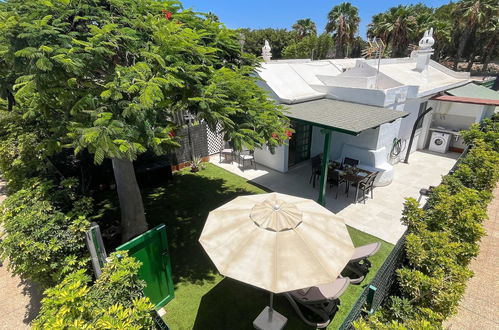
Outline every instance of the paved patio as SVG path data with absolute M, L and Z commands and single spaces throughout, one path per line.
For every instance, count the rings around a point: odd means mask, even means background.
M 455 163 L 460 154 L 454 153 L 441 154 L 425 151 L 418 151 L 410 155 L 409 164 L 401 163 L 395 165 L 394 180 L 390 185 L 383 187 L 375 187 L 374 192 L 374 199 L 367 199 L 365 204 L 361 203 L 355 204 L 353 202 L 355 189 L 351 189 L 349 197 L 344 194 L 343 186 L 336 201 L 335 196 L 337 187 L 327 188 L 326 207 L 336 214 L 343 217 L 348 225 L 389 242 L 395 244 L 405 231 L 406 227 L 400 223 L 401 214 L 405 197 L 419 198 L 419 189 L 440 184 L 441 176 L 447 174 Z M 248 166 L 244 170 L 240 168 L 237 163 L 219 163 L 219 155 L 215 154 L 210 160 L 214 164 L 273 191 L 317 200 L 319 191 L 319 183 L 314 189 L 309 182 L 311 168 L 310 162 L 306 161 L 297 165 L 285 174 L 272 170 L 261 165 L 257 165 L 257 171 Z

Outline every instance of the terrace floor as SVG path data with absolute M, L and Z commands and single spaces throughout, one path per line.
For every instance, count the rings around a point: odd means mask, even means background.
M 335 196 L 337 187 L 327 188 L 326 207 L 336 214 L 344 218 L 347 225 L 382 239 L 390 243 L 395 244 L 403 234 L 406 228 L 400 221 L 404 200 L 407 197 L 419 198 L 419 189 L 432 185 L 436 186 L 440 183 L 442 175 L 446 175 L 455 163 L 460 154 L 456 153 L 443 154 L 426 151 L 417 151 L 410 155 L 409 164 L 399 163 L 395 165 L 393 182 L 387 186 L 374 188 L 374 199 L 367 199 L 365 203 L 353 203 L 354 188 L 348 198 L 344 193 L 343 186 L 336 201 Z M 319 184 L 314 188 L 309 182 L 311 169 L 310 163 L 306 161 L 295 166 L 286 173 L 282 173 L 257 164 L 257 171 L 248 166 L 244 169 L 240 168 L 236 162 L 232 164 L 219 161 L 219 154 L 211 156 L 210 162 L 272 191 L 313 199 L 317 200 L 319 192 Z

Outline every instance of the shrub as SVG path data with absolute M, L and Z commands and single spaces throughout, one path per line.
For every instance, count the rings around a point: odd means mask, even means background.
M 499 152 L 495 150 L 482 139 L 478 139 L 474 141 L 474 146 L 460 164 L 458 169 L 454 174 L 466 187 L 478 190 L 492 190 L 499 177 L 499 167 L 496 165 L 499 164 Z
M 421 308 L 429 308 L 441 315 L 441 320 L 454 311 L 464 291 L 466 281 L 472 276 L 472 272 L 459 262 L 462 254 L 462 250 L 467 248 L 464 244 L 452 240 L 452 236 L 445 232 L 435 232 L 424 230 L 417 235 L 412 233 L 406 236 L 407 266 L 397 270 L 397 276 L 402 296 Z
M 42 301 L 42 306 L 39 315 L 33 324 L 33 329 L 150 329 L 154 326 L 150 313 L 153 307 L 148 298 L 143 297 L 142 290 L 145 284 L 136 276 L 141 263 L 128 256 L 126 252 L 120 251 L 121 257 L 116 252 L 110 256 L 110 260 L 103 269 L 102 275 L 94 284 L 90 285 L 91 279 L 84 270 L 78 270 L 65 277 L 60 284 L 45 291 L 45 297 Z
M 455 312 L 466 287 L 467 280 L 473 275 L 467 267 L 471 259 L 479 253 L 478 243 L 484 232 L 482 221 L 487 218 L 486 208 L 492 197 L 491 193 L 499 178 L 499 133 L 498 116 L 491 120 L 487 119 L 481 125 L 475 124 L 468 131 L 462 132 L 464 140 L 472 147 L 459 164 L 455 172 L 444 177 L 441 185 L 434 189 L 424 210 L 420 208 L 418 202 L 411 198 L 407 199 L 403 213 L 402 222 L 409 227 L 405 243 L 406 260 L 405 265 L 396 271 L 400 296 L 391 297 L 390 302 L 375 314 L 354 323 L 356 329 L 428 329 L 441 328 L 442 321 Z
M 44 151 L 45 149 L 43 145 L 41 136 L 44 129 L 42 126 L 38 126 L 22 118 L 22 115 L 13 112 L 3 111 L 0 103 L 0 172 L 8 184 L 9 191 L 16 191 L 22 187 L 27 179 L 32 178 L 41 174 L 48 175 L 48 171 Z
M 77 268 L 87 267 L 88 263 L 85 244 L 85 231 L 90 227 L 86 217 L 90 211 L 91 200 L 87 198 L 78 198 L 75 192 L 76 184 L 74 179 L 63 180 L 59 186 L 55 186 L 52 182 L 33 179 L 28 181 L 24 188 L 9 196 L 0 207 L 0 223 L 4 228 L 6 235 L 0 243 L 0 259 L 9 258 L 9 267 L 12 272 L 37 283 L 46 288 L 55 285 L 67 274 Z
M 488 118 L 483 120 L 480 124 L 478 123 L 472 124 L 470 128 L 461 132 L 461 135 L 464 141 L 468 145 L 473 145 L 476 140 L 481 139 L 494 150 L 499 153 L 499 114 L 495 114 L 492 118 Z

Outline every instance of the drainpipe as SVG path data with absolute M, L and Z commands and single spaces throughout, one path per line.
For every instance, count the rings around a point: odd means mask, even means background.
M 409 157 L 413 142 L 415 133 L 417 129 L 417 127 L 419 123 L 424 117 L 426 114 L 432 110 L 433 110 L 431 106 L 430 108 L 426 109 L 424 112 L 419 115 L 414 124 L 410 139 L 404 163 L 408 164 Z

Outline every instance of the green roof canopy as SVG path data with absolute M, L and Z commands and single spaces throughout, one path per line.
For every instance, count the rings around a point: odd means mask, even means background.
M 454 96 L 461 97 L 494 100 L 499 100 L 499 92 L 493 90 L 473 83 L 469 83 L 469 84 L 453 89 L 446 91 L 446 93 Z
M 397 119 L 408 116 L 409 112 L 392 110 L 380 107 L 328 99 L 319 99 L 321 100 L 310 101 L 286 106 L 288 111 L 285 115 L 290 118 L 327 129 L 353 135 L 357 135 L 365 130 L 378 127 L 383 124 L 395 121 Z

